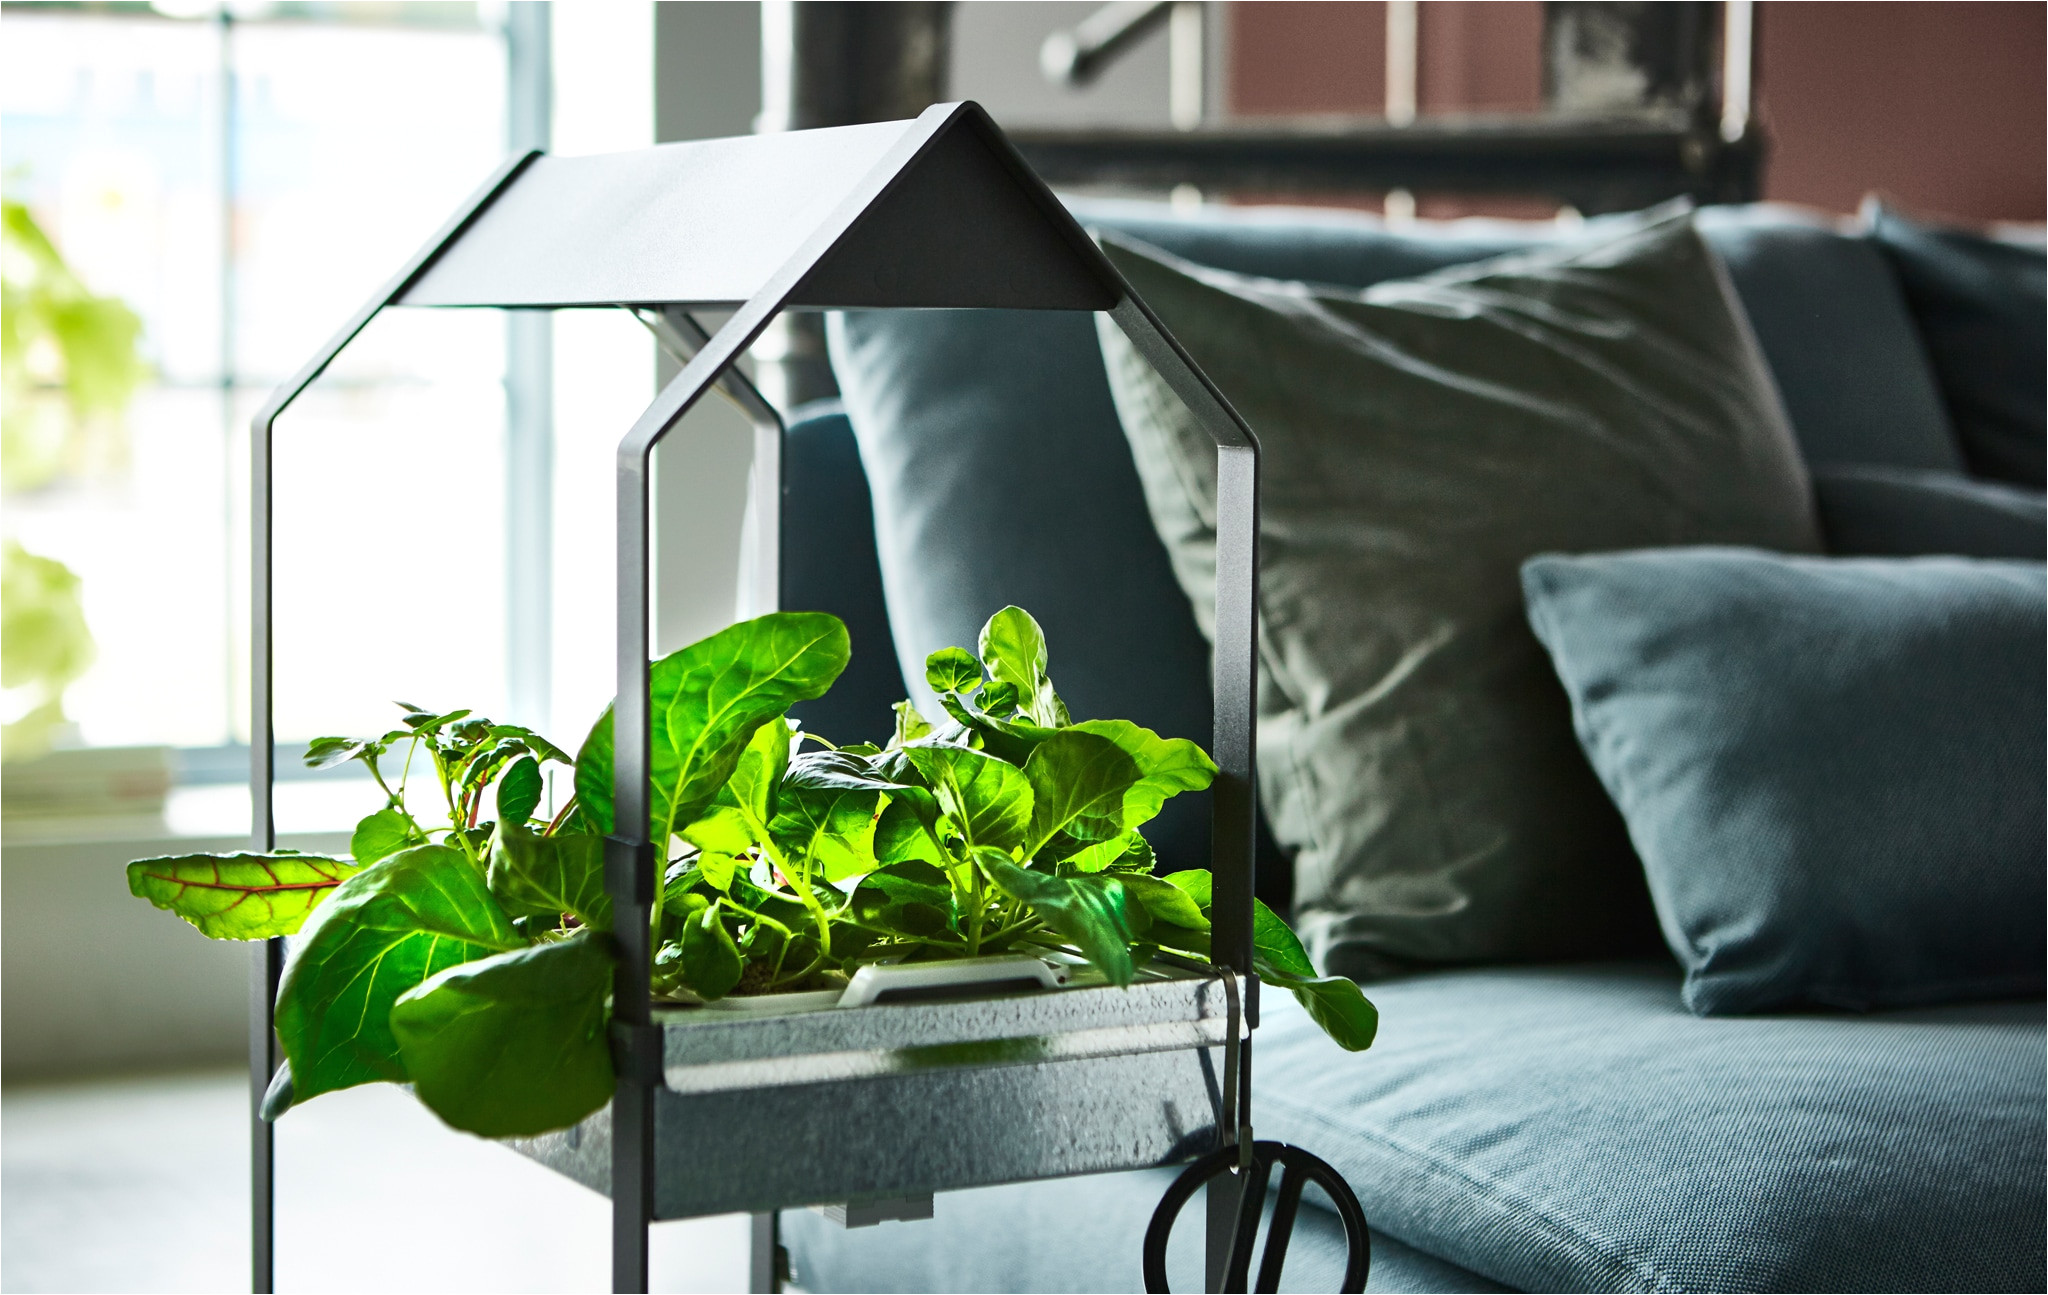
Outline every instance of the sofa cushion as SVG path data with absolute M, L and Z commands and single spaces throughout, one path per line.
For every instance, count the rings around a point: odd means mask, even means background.
M 875 544 L 870 492 L 852 430 L 839 401 L 817 401 L 791 412 L 783 444 L 779 560 L 779 604 L 783 609 L 829 611 L 846 623 L 853 648 L 849 664 L 825 697 L 796 704 L 789 713 L 808 729 L 838 743 L 887 740 L 893 728 L 893 704 L 908 696 L 895 654 Z
M 1668 963 L 1446 971 L 1376 986 L 1385 1028 L 1370 1053 L 1341 1053 L 1292 1002 L 1271 994 L 1255 1044 L 1254 1117 L 1259 1136 L 1298 1144 L 1334 1163 L 1361 1197 L 1375 1233 L 1371 1290 L 2040 1290 L 2044 1279 L 2044 1033 L 2040 1002 L 1985 1004 L 1850 1017 L 1694 1018 L 1678 1002 L 1678 974 Z M 1150 1171 L 940 1194 L 932 1221 L 845 1231 L 805 1211 L 785 1212 L 783 1225 L 798 1283 L 817 1291 L 1138 1291 L 1138 1238 L 1171 1175 Z M 1283 1287 L 1331 1289 L 1339 1228 L 1323 1209 L 1304 1209 Z M 1172 1270 L 1176 1289 L 1199 1289 L 1192 1255 Z M 1199 1231 L 1188 1216 L 1175 1238 L 1176 1253 Z
M 1261 437 L 1260 788 L 1281 842 L 1296 848 L 1296 917 L 1318 962 L 1338 974 L 1377 974 L 1390 963 L 1597 955 L 1632 948 L 1650 931 L 1639 874 L 1614 810 L 1574 748 L 1566 700 L 1523 615 L 1517 568 L 1535 551 L 1702 542 L 1817 548 L 1807 483 L 1767 375 L 1712 254 L 1680 212 L 1605 243 L 1512 256 L 1355 292 L 1225 274 L 1104 238 L 1111 260 Z M 1153 513 L 1192 604 L 1207 607 L 1214 593 L 1214 450 L 1209 436 L 1113 325 L 1101 324 L 1113 387 Z
M 1881 205 L 1872 203 L 1867 213 L 1872 240 L 1891 258 L 1931 360 L 1969 468 L 1979 475 L 2041 490 L 2048 475 L 2048 260 L 2040 247 L 2024 247 L 1954 230 L 1922 226 Z
M 1865 240 L 1841 233 L 1817 216 L 1773 205 L 1704 208 L 1698 214 L 1699 228 L 1723 259 L 1777 383 L 1807 462 L 1813 466 L 1852 463 L 1960 471 L 1962 461 L 1933 371 L 1896 280 L 1882 254 Z
M 1961 460 L 1937 379 L 1895 275 L 1882 253 L 1815 213 L 1775 203 L 1701 208 L 1697 226 L 1725 263 L 1777 383 L 1808 463 L 1874 463 L 1900 467 L 1960 469 Z M 1450 221 L 1400 231 L 1356 215 L 1283 209 L 1177 217 L 1155 204 L 1095 200 L 1073 204 L 1083 222 L 1137 239 L 1199 264 L 1259 276 L 1358 287 L 1542 246 L 1607 238 L 1632 216 L 1598 216 L 1574 230 L 1546 222 Z
M 1342 1054 L 1294 1004 L 1268 995 L 1256 1048 L 1254 1117 L 1259 1136 L 1303 1145 L 1345 1173 L 1375 1227 L 1429 1253 L 1518 1289 L 1564 1291 L 2026 1291 L 2043 1289 L 2045 1189 L 2043 1004 L 1991 1003 L 1865 1015 L 1699 1018 L 1684 1010 L 1670 964 L 1621 964 L 1445 971 L 1376 986 L 1383 1029 L 1370 1053 Z
M 1829 551 L 1841 555 L 1902 556 L 1937 554 L 2041 560 L 2048 555 L 2048 503 L 2040 492 L 1954 473 L 1858 465 L 1814 469 L 1813 478 L 1819 512 Z
M 1669 945 L 1688 971 L 1684 1001 L 1699 1013 L 1748 1012 L 1804 1002 L 1857 1009 L 2041 993 L 2044 984 L 2048 778 L 2043 660 L 2048 651 L 2048 582 L 2039 563 L 1922 559 L 1822 559 L 1718 548 L 1535 558 L 1522 569 L 1530 620 L 1571 696 L 1580 742 L 1630 826 Z

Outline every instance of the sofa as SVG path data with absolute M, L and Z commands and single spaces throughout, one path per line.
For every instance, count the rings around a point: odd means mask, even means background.
M 2042 1290 L 2044 1275 L 2044 1008 L 2037 995 L 1861 1012 L 1810 1009 L 1702 1017 L 1686 1009 L 1679 965 L 1652 945 L 1623 957 L 1411 968 L 1367 985 L 1383 1024 L 1366 1053 L 1341 1053 L 1290 1003 L 1268 994 L 1254 1051 L 1256 1133 L 1308 1148 L 1345 1174 L 1373 1225 L 1372 1290 Z M 1153 529 L 1087 318 L 1002 311 L 835 316 L 829 338 L 845 397 L 797 412 L 784 449 L 782 605 L 835 611 L 850 623 L 856 655 L 835 692 L 798 710 L 807 727 L 846 740 L 882 737 L 892 701 L 921 696 L 923 655 L 962 642 L 996 606 L 1023 604 L 1046 624 L 1058 683 L 1077 713 L 1128 716 L 1172 736 L 1206 737 L 1208 648 Z M 2023 430 L 1987 439 L 1954 375 L 1955 319 L 1876 212 L 1855 224 L 1763 205 L 1702 210 L 1696 223 L 1732 278 L 1810 472 L 1830 553 L 1959 553 L 2040 562 L 2044 545 L 2038 442 L 2039 372 L 2022 363 L 2001 396 Z M 1172 1169 L 947 1193 L 930 1220 L 848 1231 L 807 1210 L 782 1216 L 794 1281 L 806 1290 L 1137 1290 L 1143 1227 Z M 1599 233 L 1601 229 L 1464 221 L 1399 230 L 1339 212 L 1201 210 L 1096 201 L 1073 204 L 1083 222 L 1222 270 L 1355 288 Z M 1286 1288 L 1330 1289 L 1344 1257 L 1335 1214 L 1309 1207 L 1296 1227 Z M 1162 869 L 1206 859 L 1206 806 L 1191 795 L 1153 834 Z M 1260 895 L 1285 912 L 1290 860 L 1262 829 Z M 1175 1289 L 1199 1287 L 1199 1242 L 1191 1225 L 1172 1253 Z M 2005 303 L 2022 332 L 2042 327 L 2039 295 Z M 2016 346 L 2040 364 L 2038 331 Z

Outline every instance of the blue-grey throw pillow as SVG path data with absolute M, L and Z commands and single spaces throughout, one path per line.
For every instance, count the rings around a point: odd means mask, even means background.
M 1954 558 L 1814 559 L 1738 549 L 1700 548 L 1533 558 L 1522 569 L 1529 619 L 1570 695 L 1579 741 L 1630 828 L 1668 943 L 1686 969 L 1685 1003 L 1699 1014 L 1739 1013 L 1805 1004 L 1864 1009 L 2042 992 L 2044 977 L 2044 778 L 2044 652 L 2048 652 L 2048 584 L 2041 564 Z
M 1866 209 L 1871 238 L 1890 258 L 1934 368 L 1966 461 L 1975 474 L 2041 490 L 2048 479 L 2048 258 L 2041 249 L 1990 239 L 1965 231 L 1920 225 L 1874 202 Z
M 1872 466 L 1820 467 L 1812 471 L 1818 509 L 1829 552 L 1847 556 L 1909 556 L 1938 554 L 2040 560 L 2048 556 L 2048 500 L 2038 491 L 1947 472 Z

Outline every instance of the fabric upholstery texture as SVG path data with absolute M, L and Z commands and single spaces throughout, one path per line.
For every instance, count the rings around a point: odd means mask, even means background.
M 1866 1015 L 1698 1018 L 1680 1004 L 1677 972 L 1666 962 L 1441 971 L 1373 987 L 1382 1033 L 1369 1053 L 1343 1054 L 1293 1004 L 1268 995 L 1253 1068 L 1258 1135 L 1308 1147 L 1346 1175 L 1374 1226 L 1424 1251 L 1518 1289 L 1537 1291 L 2023 1291 L 2043 1289 L 2045 1192 L 2043 1004 L 1985 1003 Z
M 1645 867 L 1667 942 L 1687 970 L 1685 1002 L 1701 1014 L 1749 1012 L 1805 1003 L 1860 1009 L 2041 993 L 2044 985 L 2048 780 L 2043 662 L 2048 655 L 2048 581 L 2040 564 L 1959 559 L 1809 559 L 1725 548 L 1535 558 L 1522 569 L 1530 620 L 1571 696 L 1580 742 L 1623 815 Z
M 1260 786 L 1278 838 L 1296 853 L 1296 923 L 1320 964 L 1337 973 L 1372 976 L 1400 963 L 1601 955 L 1636 949 L 1648 929 L 1640 876 L 1615 813 L 1574 747 L 1565 698 L 1523 616 L 1517 568 L 1533 552 L 1709 542 L 1817 548 L 1808 485 L 1768 375 L 1713 255 L 1681 212 L 1600 244 L 1512 256 L 1355 292 L 1215 272 L 1105 237 L 1111 259 L 1262 438 Z M 1100 328 L 1119 409 L 1157 526 L 1198 616 L 1214 595 L 1214 452 L 1208 435 L 1111 323 Z
M 780 519 L 779 605 L 784 609 L 832 612 L 846 622 L 853 648 L 849 664 L 826 696 L 797 704 L 789 713 L 808 729 L 838 743 L 886 740 L 893 729 L 893 705 L 908 696 L 896 657 L 882 584 L 869 491 L 857 444 L 839 401 L 818 401 L 792 411 L 785 433 L 782 462 L 784 501 Z
M 1813 473 L 1816 500 L 1829 552 L 1844 555 L 1897 556 L 1936 554 L 2041 560 L 2048 555 L 2048 503 L 2040 492 L 1998 482 L 1977 480 L 1957 473 L 1858 465 L 1815 469 Z
M 2041 1002 L 1977 1004 L 1850 1017 L 1695 1018 L 1680 1005 L 1677 971 L 1666 962 L 1444 971 L 1383 983 L 1371 991 L 1384 1019 L 1380 1040 L 1364 1055 L 1339 1052 L 1289 999 L 1268 995 L 1253 1068 L 1258 1135 L 1304 1146 L 1346 1174 L 1376 1231 L 1371 1290 L 1802 1291 L 2039 1291 L 2044 1281 L 2044 1034 Z M 939 1195 L 933 1221 L 845 1232 L 804 1211 L 783 1215 L 799 1282 L 817 1291 L 1137 1291 L 1138 1237 L 1169 1176 L 1155 1171 Z M 1305 1289 L 1336 1262 L 1334 1217 L 1305 1208 L 1285 1288 Z M 1192 1262 L 1183 1261 L 1174 1289 L 1197 1289 Z
M 2020 246 L 1961 231 L 1922 225 L 1876 203 L 1867 208 L 1871 239 L 1888 254 L 1930 357 L 1966 461 L 1975 474 L 2041 490 L 2048 479 L 2048 259 L 2041 248 Z

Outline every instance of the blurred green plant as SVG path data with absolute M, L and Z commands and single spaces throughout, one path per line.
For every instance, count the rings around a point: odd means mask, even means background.
M 83 467 L 94 446 L 118 445 L 121 414 L 149 370 L 139 354 L 141 321 L 121 299 L 93 294 L 74 273 L 24 204 L 11 198 L 0 202 L 0 403 L 0 483 L 9 494 L 40 489 Z
M 115 464 L 125 458 L 121 418 L 137 387 L 149 374 L 139 352 L 141 321 L 119 298 L 90 293 L 22 202 L 0 200 L 0 488 L 10 495 L 39 490 L 95 464 Z M 0 584 L 0 685 L 6 689 L 9 720 L 0 731 L 0 760 L 31 758 L 47 749 L 64 720 L 63 691 L 91 665 L 96 650 L 83 613 L 79 577 L 60 561 L 31 553 L 10 537 L 4 550 L 4 584 Z
M 79 578 L 59 561 L 34 555 L 10 538 L 4 545 L 4 566 L 0 566 L 0 684 L 11 694 L 9 710 L 21 712 L 0 731 L 0 760 L 32 758 L 48 748 L 57 729 L 66 721 L 62 703 L 64 690 L 87 670 L 95 656 L 95 646 L 82 611 Z

